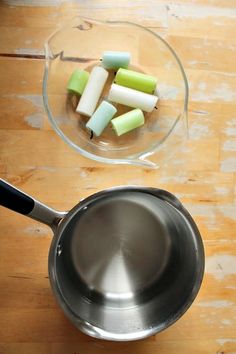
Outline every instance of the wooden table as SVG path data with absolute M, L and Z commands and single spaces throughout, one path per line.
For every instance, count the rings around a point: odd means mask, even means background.
M 236 353 L 236 125 L 236 0 L 180 0 L 176 1 L 160 0 L 139 1 L 115 0 L 86 1 L 80 0 L 71 4 L 57 1 L 57 5 L 48 7 L 12 6 L 2 2 L 0 6 L 0 111 L 0 176 L 48 204 L 60 210 L 69 209 L 80 199 L 100 189 L 120 184 L 136 184 L 164 188 L 176 194 L 190 211 L 199 226 L 204 242 L 206 254 L 206 272 L 201 290 L 191 309 L 175 324 L 162 333 L 142 341 L 127 343 L 106 342 L 90 338 L 76 330 L 65 317 L 57 305 L 50 289 L 47 271 L 47 257 L 52 235 L 47 227 L 32 220 L 2 208 L 0 216 L 0 248 L 0 354 L 86 354 L 99 353 L 146 354 L 163 353 L 168 354 Z M 43 107 L 41 92 L 44 63 L 43 43 L 47 37 L 60 23 L 76 13 L 99 18 L 125 19 L 142 24 L 163 36 L 173 47 L 180 57 L 186 70 L 190 86 L 189 120 L 190 124 L 190 140 L 180 157 L 173 159 L 165 169 L 155 170 L 132 167 L 102 165 L 81 157 L 63 142 L 49 126 Z

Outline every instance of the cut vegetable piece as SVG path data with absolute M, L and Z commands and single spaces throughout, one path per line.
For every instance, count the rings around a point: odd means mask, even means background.
M 117 71 L 114 82 L 119 85 L 127 87 L 147 93 L 152 94 L 153 94 L 154 91 L 157 83 L 157 79 L 155 77 L 138 72 L 130 70 L 122 69 L 122 68 Z
M 117 111 L 117 109 L 111 104 L 105 101 L 102 101 L 102 102 L 89 120 L 86 125 L 86 128 L 92 131 L 96 136 L 100 136 L 103 131 L 109 123 Z
M 111 120 L 111 122 L 112 126 L 118 136 L 122 135 L 130 131 L 143 125 L 145 121 L 143 113 L 140 109 L 135 109 Z
M 112 84 L 112 85 L 109 92 L 108 99 L 110 101 L 118 103 L 134 108 L 138 108 L 146 112 L 151 112 L 157 104 L 158 98 L 157 96 L 152 95 L 135 90 L 115 84 Z
M 94 112 L 99 99 L 103 89 L 106 81 L 108 77 L 108 73 L 104 68 L 96 66 L 92 70 L 89 77 L 87 84 L 81 97 L 78 105 L 76 109 L 76 112 L 91 117 Z
M 80 69 L 76 69 L 72 74 L 68 82 L 67 86 L 67 90 L 72 93 L 78 95 L 82 95 L 89 78 L 89 73 L 86 71 Z
M 116 70 L 120 68 L 128 68 L 130 61 L 130 54 L 129 52 L 113 51 L 106 51 L 103 53 L 102 60 L 102 64 L 105 69 L 114 69 Z

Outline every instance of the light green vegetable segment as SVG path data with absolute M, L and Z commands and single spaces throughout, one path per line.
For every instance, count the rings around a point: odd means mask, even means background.
M 145 121 L 143 113 L 140 109 L 135 109 L 111 120 L 111 122 L 112 126 L 118 136 L 122 135 L 130 131 L 143 125 Z
M 96 136 L 100 136 L 103 131 L 109 123 L 117 111 L 117 109 L 111 104 L 105 101 L 103 101 L 96 110 L 89 120 L 86 125 L 86 128 L 94 132 Z
M 89 77 L 89 73 L 86 71 L 78 69 L 76 69 L 72 74 L 68 82 L 67 86 L 67 90 L 72 93 L 79 95 L 83 95 L 82 94 L 87 83 Z
M 117 71 L 114 82 L 119 85 L 141 91 L 146 93 L 153 94 L 156 87 L 157 81 L 155 77 L 137 72 L 130 70 L 122 69 L 122 68 Z

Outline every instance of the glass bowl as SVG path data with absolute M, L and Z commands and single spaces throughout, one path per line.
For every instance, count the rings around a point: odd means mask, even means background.
M 75 17 L 66 25 L 52 34 L 45 44 L 46 61 L 43 84 L 43 96 L 45 108 L 52 126 L 62 139 L 84 156 L 102 162 L 116 164 L 132 164 L 153 167 L 158 167 L 164 162 L 171 157 L 187 135 L 187 120 L 188 86 L 186 76 L 180 61 L 174 51 L 166 41 L 153 32 L 139 25 L 133 23 L 117 21 L 100 21 L 79 17 Z M 101 65 L 101 58 L 103 51 L 128 51 L 131 55 L 131 69 L 152 75 L 158 78 L 157 91 L 159 98 L 157 108 L 150 113 L 145 113 L 145 124 L 141 127 L 121 136 L 117 137 L 109 125 L 99 138 L 95 136 L 91 139 L 88 131 L 85 126 L 88 119 L 75 112 L 79 98 L 67 93 L 66 87 L 69 78 L 74 69 L 79 68 L 89 71 L 95 66 Z M 107 99 L 109 88 L 115 76 L 114 71 L 109 71 L 109 77 L 100 99 Z M 118 115 L 128 111 L 133 108 L 117 105 Z

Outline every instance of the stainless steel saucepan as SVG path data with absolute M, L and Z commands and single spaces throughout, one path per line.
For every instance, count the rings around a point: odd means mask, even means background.
M 49 253 L 49 277 L 53 291 L 61 308 L 76 327 L 91 336 L 102 339 L 124 341 L 139 339 L 158 333 L 172 324 L 183 315 L 196 297 L 202 281 L 204 270 L 204 250 L 200 234 L 192 218 L 176 197 L 168 192 L 160 189 L 139 187 L 117 187 L 99 192 L 81 201 L 69 212 L 58 212 L 46 206 L 2 180 L 0 185 L 1 205 L 51 226 L 54 234 Z

